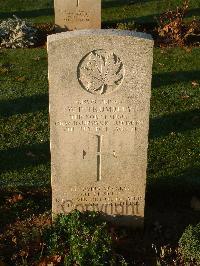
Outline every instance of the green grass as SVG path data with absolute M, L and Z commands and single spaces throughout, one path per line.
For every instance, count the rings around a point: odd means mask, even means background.
M 155 16 L 157 16 L 168 9 L 173 9 L 182 4 L 183 0 L 136 0 L 132 1 L 128 0 L 103 0 L 102 3 L 102 19 L 103 23 L 131 21 L 135 21 L 139 23 L 148 23 L 155 22 Z M 0 1 L 0 19 L 10 17 L 14 14 L 22 18 L 27 18 L 35 23 L 54 22 L 53 0 L 37 0 L 33 1 L 29 0 L 7 0 L 5 1 Z M 190 0 L 190 10 L 188 14 L 188 19 L 190 19 L 195 15 L 198 19 L 200 16 L 200 0 Z
M 0 99 L 1 117 L 0 130 L 1 134 L 0 145 L 1 155 L 0 166 L 2 171 L 0 182 L 1 187 L 32 187 L 49 186 L 50 182 L 49 127 L 48 129 L 48 93 L 47 70 L 47 58 L 46 49 L 35 49 L 1 50 L 0 57 L 1 62 L 0 69 Z M 199 111 L 200 103 L 200 87 L 191 85 L 193 81 L 199 82 L 199 71 L 200 49 L 194 48 L 188 52 L 179 48 L 162 50 L 157 48 L 154 51 L 153 82 L 151 109 L 150 138 L 148 177 L 150 184 L 155 182 L 156 186 L 163 183 L 167 186 L 173 185 L 177 190 L 184 185 L 187 190 L 190 183 L 194 188 L 200 185 L 199 177 L 200 157 L 199 151 L 200 143 L 199 137 L 200 133 L 199 125 L 200 123 Z
M 193 81 L 199 82 L 200 76 L 199 59 L 200 61 L 200 48 L 193 48 L 189 53 L 179 48 L 172 48 L 167 50 L 155 49 L 153 76 L 153 85 L 151 105 L 150 141 L 149 158 L 149 179 L 154 179 L 158 182 L 172 183 L 172 185 L 185 186 L 188 190 L 187 184 L 200 184 L 199 174 L 200 160 L 200 132 L 199 128 L 200 122 L 200 85 L 194 86 Z
M 102 14 L 103 22 L 121 22 L 134 21 L 138 23 L 151 23 L 156 21 L 155 17 L 158 17 L 162 13 L 168 10 L 176 9 L 177 6 L 181 6 L 183 2 L 182 0 L 138 0 L 134 1 L 124 0 L 120 1 L 112 0 L 105 0 L 102 5 L 103 9 Z M 191 0 L 190 5 L 190 10 L 188 14 L 188 18 L 187 19 L 191 20 L 191 17 L 195 16 L 199 18 L 200 14 L 200 10 L 199 8 L 200 4 L 200 0 Z
M 11 187 L 20 186 L 41 186 L 49 184 L 49 177 L 50 173 L 49 164 L 49 140 L 48 117 L 48 93 L 47 70 L 47 57 L 45 49 L 31 49 L 27 50 L 1 50 L 0 55 L 0 108 L 1 117 L 0 130 L 1 138 L 0 142 L 1 158 L 1 169 L 2 173 L 1 180 L 1 186 Z
M 53 10 L 53 0 L 42 0 L 44 1 L 38 0 L 31 1 L 29 0 L 8 0 L 6 1 L 0 1 L 0 19 L 4 19 L 10 17 L 14 14 L 19 17 L 22 18 L 26 18 L 30 20 L 31 22 L 38 23 L 53 22 L 54 11 Z

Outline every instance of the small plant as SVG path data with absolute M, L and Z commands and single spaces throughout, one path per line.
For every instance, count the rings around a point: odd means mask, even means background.
M 22 222 L 20 221 L 6 231 L 6 236 L 0 235 L 0 260 L 4 258 L 4 252 L 8 256 L 6 258 L 10 264 L 18 266 L 27 265 L 31 266 L 40 265 L 70 266 L 74 265 L 79 266 L 87 265 L 102 266 L 106 265 L 113 266 L 117 265 L 122 266 L 127 266 L 125 259 L 120 255 L 115 252 L 116 246 L 115 240 L 112 233 L 106 223 L 102 221 L 101 216 L 95 212 L 88 212 L 82 213 L 78 211 L 74 211 L 67 215 L 58 215 L 52 224 L 49 213 L 35 217 L 35 216 Z
M 199 266 L 200 262 L 200 223 L 199 223 L 195 226 L 189 225 L 185 230 L 179 241 L 180 249 L 183 256 L 187 261 L 191 261 L 195 260 L 195 261 Z
M 116 29 L 125 30 L 137 30 L 136 26 L 134 21 L 126 23 L 119 23 L 116 25 Z
M 56 256 L 62 258 L 64 266 L 73 265 L 93 265 L 97 266 L 110 265 L 126 265 L 125 261 L 117 259 L 112 249 L 112 241 L 111 237 L 108 232 L 106 223 L 101 221 L 100 216 L 94 212 L 90 212 L 82 213 L 78 211 L 75 211 L 67 215 L 59 215 L 56 219 L 51 228 L 47 228 L 44 234 L 44 240 L 46 248 L 46 255 L 51 256 Z
M 193 20 L 192 22 L 187 25 L 184 23 L 184 19 L 186 15 L 189 8 L 189 0 L 184 0 L 182 7 L 177 7 L 177 9 L 172 11 L 168 11 L 164 13 L 159 17 L 158 22 L 159 26 L 157 30 L 159 37 L 159 42 L 167 44 L 177 45 L 181 46 L 185 45 L 187 39 L 190 35 L 194 34 L 197 27 L 197 21 Z
M 32 27 L 29 23 L 15 16 L 12 17 L 14 18 L 10 18 L 1 22 L 0 23 L 0 48 L 22 48 L 34 46 L 38 40 L 37 35 L 38 30 L 37 29 Z

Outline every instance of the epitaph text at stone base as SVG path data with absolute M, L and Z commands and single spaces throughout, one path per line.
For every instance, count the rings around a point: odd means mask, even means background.
M 110 30 L 89 30 L 64 33 L 48 36 L 49 79 L 50 111 L 52 189 L 53 197 L 53 214 L 68 213 L 74 209 L 83 210 L 93 210 L 103 212 L 108 219 L 123 225 L 142 226 L 144 216 L 146 177 L 148 137 L 153 51 L 153 42 L 150 35 L 128 31 Z

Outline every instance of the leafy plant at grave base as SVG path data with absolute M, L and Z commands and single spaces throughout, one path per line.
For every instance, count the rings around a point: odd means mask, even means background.
M 186 260 L 191 262 L 192 261 L 194 260 L 199 266 L 200 262 L 200 223 L 199 223 L 195 226 L 189 225 L 185 230 L 181 237 L 179 241 L 180 249 L 183 256 Z
M 27 22 L 15 16 L 12 17 L 14 18 L 9 18 L 0 22 L 0 48 L 22 48 L 34 46 L 37 43 L 38 39 L 37 35 L 38 31 L 37 29 L 33 27 Z
M 169 44 L 182 46 L 185 45 L 189 37 L 193 35 L 198 35 L 199 33 L 199 22 L 194 19 L 193 21 L 186 25 L 184 22 L 184 19 L 189 9 L 189 4 L 190 0 L 184 0 L 182 7 L 177 7 L 177 9 L 172 11 L 168 11 L 164 13 L 158 18 L 158 22 L 159 26 L 156 30 L 158 34 L 159 38 L 158 42 L 163 44 Z
M 51 256 L 55 256 L 63 258 L 63 265 L 93 265 L 97 266 L 104 265 L 127 265 L 123 258 L 121 260 L 113 253 L 112 248 L 112 241 L 111 237 L 108 232 L 106 223 L 101 221 L 99 214 L 92 212 L 88 212 L 82 213 L 78 211 L 75 211 L 67 215 L 59 215 L 56 219 L 51 228 L 46 229 L 43 234 L 44 240 L 46 247 L 46 255 Z

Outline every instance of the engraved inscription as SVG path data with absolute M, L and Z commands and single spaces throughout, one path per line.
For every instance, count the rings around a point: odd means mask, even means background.
M 124 66 L 121 60 L 116 54 L 111 51 L 106 51 L 102 49 L 98 49 L 100 50 L 95 50 L 87 54 L 81 61 L 78 66 L 78 71 L 77 69 L 79 83 L 80 83 L 83 89 L 90 93 L 99 95 L 106 94 L 110 93 L 116 90 L 122 83 L 124 78 L 125 72 Z
M 129 203 L 128 200 L 118 203 L 97 203 L 99 202 L 93 203 L 89 203 L 91 202 L 85 203 L 80 203 L 74 204 L 72 200 L 63 200 L 61 204 L 60 203 L 57 199 L 58 209 L 60 204 L 61 205 L 61 209 L 63 213 L 67 214 L 71 212 L 71 211 L 75 209 L 81 211 L 92 211 L 103 212 L 107 214 L 108 215 L 116 215 L 120 216 L 129 215 L 137 215 L 137 217 L 140 213 L 141 206 L 139 202 L 133 202 Z
M 84 11 L 80 10 L 74 13 L 75 12 L 68 12 L 64 10 L 65 11 L 61 11 L 63 15 L 64 17 L 65 15 L 64 21 L 73 23 L 82 22 L 89 22 L 90 20 L 88 13 Z
M 81 189 L 76 187 L 71 187 L 68 196 L 72 192 L 70 198 L 64 199 L 60 202 L 57 203 L 62 205 L 62 211 L 67 213 L 74 209 L 78 209 L 81 211 L 91 210 L 104 212 L 108 214 L 117 215 L 139 215 L 143 201 L 143 197 L 138 195 L 133 196 L 134 192 L 130 188 L 126 186 L 86 186 Z
M 97 135 L 98 144 L 97 149 L 97 181 L 100 181 L 101 179 L 101 148 L 102 140 L 102 136 Z
M 77 100 L 74 104 L 64 107 L 64 111 L 66 115 L 64 119 L 56 122 L 55 123 L 56 126 L 62 126 L 65 131 L 71 133 L 69 132 L 81 131 L 93 133 L 100 135 L 104 132 L 112 131 L 115 132 L 135 132 L 137 125 L 141 122 L 134 119 L 134 106 L 126 106 L 123 102 L 119 100 L 106 99 L 97 98 L 99 99 L 91 100 L 85 99 L 81 100 Z

